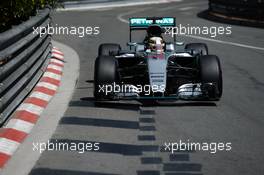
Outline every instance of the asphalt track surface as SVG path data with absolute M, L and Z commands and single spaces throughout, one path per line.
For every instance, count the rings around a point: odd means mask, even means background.
M 54 12 L 53 17 L 54 23 L 63 26 L 100 26 L 100 35 L 81 38 L 75 36 L 57 35 L 53 39 L 68 45 L 76 50 L 80 57 L 80 76 L 76 86 L 75 92 L 67 110 L 52 138 L 54 140 L 66 142 L 100 142 L 100 151 L 86 152 L 82 154 L 74 151 L 45 151 L 41 156 L 30 175 L 110 175 L 114 174 L 133 175 L 154 175 L 158 174 L 177 175 L 196 175 L 200 174 L 211 175 L 264 175 L 264 169 L 263 136 L 264 130 L 264 49 L 264 30 L 260 29 L 237 26 L 232 26 L 232 36 L 218 36 L 214 41 L 197 39 L 183 36 L 178 39 L 187 42 L 204 42 L 208 44 L 209 52 L 220 57 L 223 71 L 224 85 L 224 92 L 221 101 L 216 103 L 190 103 L 164 104 L 152 106 L 141 106 L 137 101 L 112 103 L 96 106 L 93 100 L 93 79 L 94 61 L 97 55 L 97 47 L 104 42 L 113 42 L 120 43 L 124 48 L 128 38 L 128 26 L 124 20 L 131 16 L 177 16 L 177 23 L 204 26 L 227 26 L 224 24 L 216 23 L 199 18 L 195 15 L 208 7 L 206 1 L 191 1 L 185 0 L 181 2 L 167 4 L 116 8 L 73 12 Z M 205 151 L 190 151 L 177 152 L 172 155 L 168 152 L 160 151 L 165 142 L 176 142 L 180 140 L 187 141 L 188 139 L 192 142 L 232 142 L 232 151 L 218 151 L 215 155 Z M 245 44 L 240 46 L 236 44 Z

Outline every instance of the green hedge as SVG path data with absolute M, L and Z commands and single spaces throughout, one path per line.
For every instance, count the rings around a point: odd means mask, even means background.
M 48 5 L 52 7 L 53 7 L 57 4 L 57 0 L 1 0 L 0 5 L 0 33 L 11 28 L 12 25 L 16 25 L 22 22 L 22 21 L 26 21 L 30 16 L 34 16 L 36 13 L 37 9 L 41 9 Z

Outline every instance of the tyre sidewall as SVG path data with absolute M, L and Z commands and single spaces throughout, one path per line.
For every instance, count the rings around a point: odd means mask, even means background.
M 113 53 L 117 53 L 121 50 L 121 46 L 119 44 L 109 43 L 104 43 L 106 44 L 101 44 L 99 47 L 98 52 L 98 56 L 110 56 L 112 52 Z
M 117 68 L 117 62 L 114 56 L 100 56 L 96 59 L 95 63 L 94 82 L 94 95 L 96 99 L 101 99 L 108 98 L 110 97 L 110 93 L 109 95 L 102 91 L 100 87 L 104 87 L 107 85 L 113 85 L 113 83 L 117 83 L 118 79 Z
M 209 83 L 216 83 L 217 90 L 216 91 L 214 95 L 215 97 L 213 98 L 220 98 L 222 95 L 223 87 L 222 72 L 220 62 L 218 57 L 214 55 L 204 55 L 206 56 L 201 56 L 199 60 L 200 74 L 200 76 L 202 84 Z
M 208 55 L 208 46 L 204 43 L 189 43 L 191 44 L 187 44 L 185 47 L 186 50 L 193 50 L 199 53 L 201 53 L 201 55 Z

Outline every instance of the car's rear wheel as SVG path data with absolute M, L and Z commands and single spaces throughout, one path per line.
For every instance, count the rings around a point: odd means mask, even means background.
M 200 72 L 200 76 L 202 84 L 202 86 L 206 87 L 208 84 L 209 83 L 214 83 L 215 87 L 216 88 L 211 89 L 207 89 L 208 91 L 209 98 L 216 100 L 218 100 L 220 99 L 222 95 L 223 87 L 222 72 L 220 62 L 218 57 L 214 55 L 203 55 L 205 56 L 201 56 L 199 60 Z
M 201 55 L 208 55 L 208 48 L 206 44 L 204 43 L 190 43 L 189 45 L 188 43 L 185 47 L 186 50 L 192 50 L 197 53 L 201 53 Z
M 113 55 L 111 56 L 117 55 L 120 50 L 121 50 L 121 46 L 119 44 L 109 43 L 104 43 L 106 44 L 101 44 L 99 47 L 98 52 L 98 56 L 108 56 Z
M 100 56 L 96 59 L 95 63 L 94 76 L 94 96 L 96 100 L 112 99 L 112 94 L 111 92 L 107 93 L 106 92 L 106 85 L 108 88 L 112 88 L 112 92 L 113 91 L 113 85 L 115 82 L 116 84 L 118 80 L 117 63 L 115 57 L 111 56 Z M 111 89 L 108 89 L 108 91 L 111 91 Z

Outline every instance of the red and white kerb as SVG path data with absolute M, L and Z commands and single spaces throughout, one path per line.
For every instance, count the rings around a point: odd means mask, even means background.
M 55 94 L 60 84 L 61 79 L 63 71 L 64 61 L 64 55 L 59 49 L 54 47 L 52 50 L 51 57 L 47 68 L 42 77 L 35 87 L 32 92 L 16 110 L 7 124 L 0 129 L 0 168 L 3 168 L 6 163 L 10 158 L 29 133 L 34 126 L 38 119 L 40 115 L 48 104 L 48 103 Z

